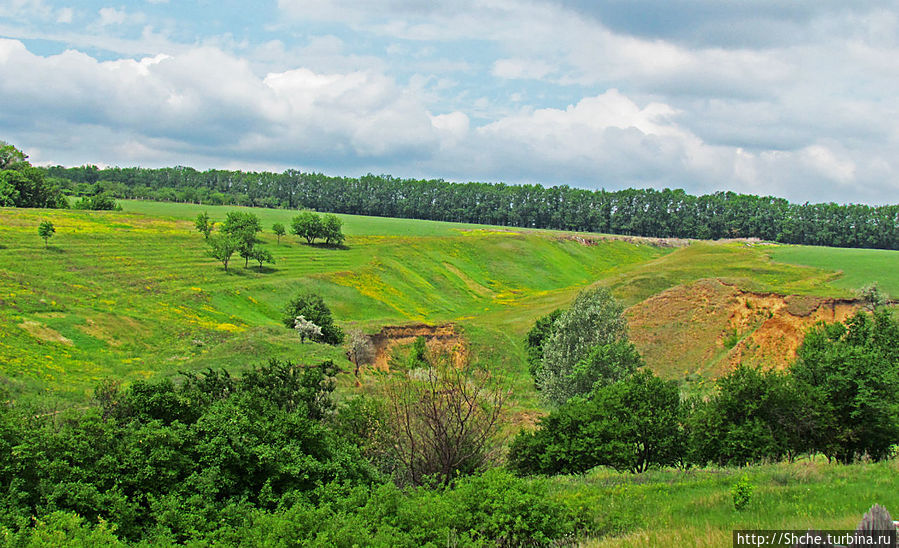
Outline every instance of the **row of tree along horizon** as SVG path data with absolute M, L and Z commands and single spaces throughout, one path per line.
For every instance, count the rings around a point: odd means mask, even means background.
M 358 178 L 333 176 L 289 170 L 282 173 L 217 170 L 200 171 L 187 167 L 151 169 L 85 166 L 72 168 L 56 166 L 44 168 L 49 180 L 73 194 L 88 195 L 106 192 L 121 198 L 294 209 L 304 208 L 337 213 L 622 234 L 635 236 L 707 239 L 734 238 L 754 238 L 796 244 L 889 249 L 899 249 L 899 205 L 872 206 L 859 204 L 812 203 L 796 204 L 782 198 L 722 192 L 697 197 L 679 189 L 585 190 L 566 186 L 510 185 L 502 183 L 456 183 L 439 180 L 402 179 L 386 175 L 366 175 Z

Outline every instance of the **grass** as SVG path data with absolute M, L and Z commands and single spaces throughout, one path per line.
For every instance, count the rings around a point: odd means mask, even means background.
M 836 287 L 853 290 L 876 281 L 881 289 L 893 298 L 899 298 L 899 252 L 890 250 L 856 249 L 832 248 L 805 246 L 779 246 L 770 252 L 775 261 L 838 271 L 840 274 L 831 283 Z
M 804 530 L 854 530 L 865 512 L 875 503 L 882 504 L 895 515 L 899 512 L 899 495 L 893 485 L 899 467 L 897 461 L 848 465 L 829 464 L 821 458 L 787 463 L 725 469 L 673 470 L 657 470 L 637 475 L 598 469 L 584 476 L 569 476 L 552 479 L 553 494 L 589 511 L 599 534 L 584 545 L 604 548 L 666 546 L 701 547 L 732 546 L 732 530 L 770 530 L 775 529 Z M 740 512 L 734 508 L 731 488 L 745 473 L 754 487 L 748 506 Z
M 306 246 L 290 235 L 277 242 L 269 227 L 276 222 L 288 225 L 296 211 L 252 209 L 262 220 L 264 245 L 274 253 L 276 264 L 261 271 L 234 258 L 227 273 L 209 256 L 202 236 L 193 229 L 193 218 L 205 210 L 218 222 L 236 207 L 125 201 L 121 212 L 0 209 L 0 381 L 15 394 L 47 393 L 73 401 L 84 399 L 100 379 L 111 376 L 128 381 L 207 367 L 239 368 L 269 357 L 299 361 L 334 359 L 347 371 L 351 368 L 341 348 L 304 344 L 280 324 L 281 308 L 299 290 L 310 289 L 322 294 L 340 324 L 375 331 L 384 325 L 412 322 L 456 323 L 470 341 L 476 357 L 511 381 L 519 404 L 535 408 L 538 404 L 524 361 L 523 336 L 538 316 L 567 305 L 578 291 L 595 282 L 609 286 L 628 306 L 675 285 L 709 277 L 721 277 L 749 289 L 828 295 L 845 295 L 837 273 L 818 266 L 799 266 L 771 260 L 770 251 L 737 243 L 696 243 L 686 248 L 661 248 L 634 240 L 605 240 L 586 246 L 559 232 L 400 219 L 342 215 L 348 249 Z M 36 232 L 42 220 L 52 220 L 57 230 L 47 249 Z

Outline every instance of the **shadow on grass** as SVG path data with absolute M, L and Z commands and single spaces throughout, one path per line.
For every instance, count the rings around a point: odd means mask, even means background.
M 344 244 L 339 244 L 313 243 L 304 243 L 300 242 L 304 245 L 311 247 L 320 249 L 339 250 L 346 250 L 351 249 Z
M 45 251 L 59 254 L 67 252 L 65 250 L 65 249 L 59 247 L 53 246 L 47 246 L 46 248 L 45 246 Z

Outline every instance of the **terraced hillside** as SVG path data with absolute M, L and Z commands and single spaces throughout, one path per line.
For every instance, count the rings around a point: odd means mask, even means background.
M 567 304 L 579 289 L 596 282 L 607 285 L 629 306 L 673 287 L 713 277 L 746 291 L 845 297 L 850 293 L 834 283 L 840 276 L 828 269 L 772 262 L 769 247 L 737 242 L 711 243 L 664 242 L 412 220 L 343 216 L 347 249 L 302 246 L 295 237 L 283 237 L 279 245 L 270 230 L 260 235 L 277 262 L 261 270 L 235 259 L 228 274 L 207 253 L 203 237 L 194 230 L 192 220 L 204 210 L 216 221 L 235 208 L 125 201 L 123 212 L 103 212 L 0 209 L 0 376 L 13 393 L 57 392 L 74 401 L 83 398 L 101 378 L 110 376 L 127 380 L 197 368 L 242 366 L 271 356 L 305 361 L 330 357 L 350 368 L 341 348 L 304 344 L 280 324 L 281 307 L 298 290 L 308 287 L 322 294 L 342 326 L 359 326 L 372 334 L 389 325 L 454 323 L 476 358 L 510 377 L 521 405 L 534 405 L 532 386 L 524 365 L 522 339 L 536 317 Z M 684 365 L 682 357 L 672 357 L 678 363 L 657 365 L 672 377 L 687 371 L 710 372 L 706 363 Z M 289 225 L 293 211 L 256 209 L 267 230 L 275 221 Z M 57 230 L 47 249 L 36 233 L 40 221 L 52 220 Z M 646 349 L 665 344 L 665 331 L 640 343 Z M 854 250 L 831 250 L 835 255 Z

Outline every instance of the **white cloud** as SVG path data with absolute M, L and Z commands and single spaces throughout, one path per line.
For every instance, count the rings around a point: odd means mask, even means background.
M 72 23 L 74 16 L 74 9 L 67 7 L 65 8 L 60 8 L 57 12 L 56 22 L 65 24 Z
M 101 26 L 114 25 L 120 25 L 126 22 L 128 18 L 127 14 L 124 9 L 118 9 L 110 7 L 105 7 L 98 10 L 99 18 L 99 23 Z

